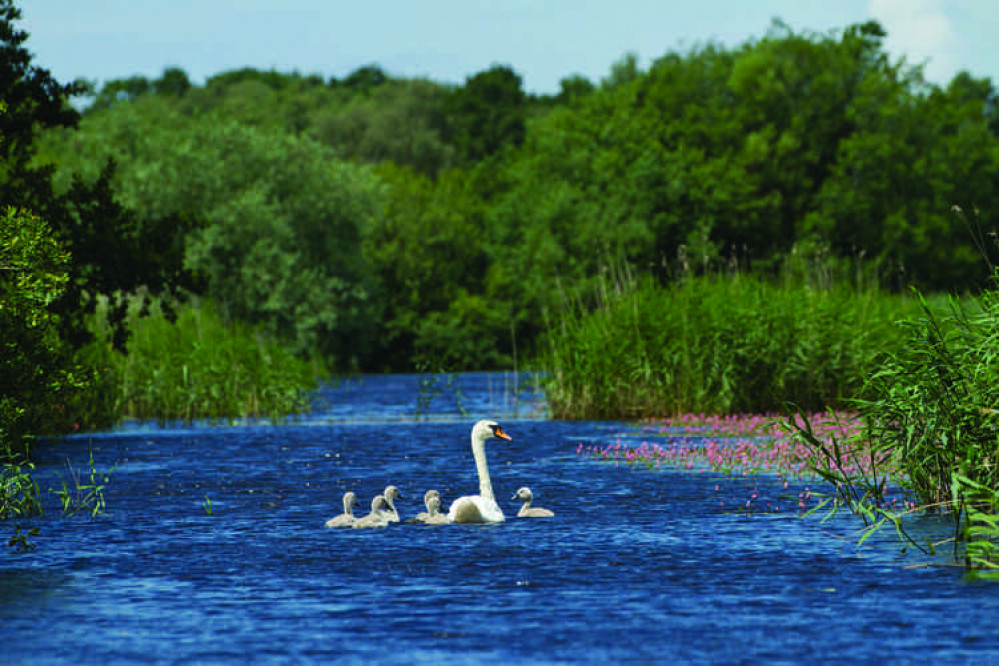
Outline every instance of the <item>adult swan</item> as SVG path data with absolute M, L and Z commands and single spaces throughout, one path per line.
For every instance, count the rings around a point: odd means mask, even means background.
M 498 423 L 490 420 L 482 420 L 475 424 L 471 432 L 471 445 L 479 478 L 480 494 L 460 497 L 451 504 L 448 517 L 452 523 L 482 523 L 503 522 L 505 518 L 495 499 L 488 470 L 485 449 L 486 440 L 494 437 L 507 440 L 513 439 L 504 432 Z

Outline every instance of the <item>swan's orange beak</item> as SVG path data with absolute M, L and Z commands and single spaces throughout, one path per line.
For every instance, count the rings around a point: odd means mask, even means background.
M 497 426 L 494 430 L 494 435 L 499 438 L 512 441 L 512 437 L 511 437 L 504 432 L 501 427 Z

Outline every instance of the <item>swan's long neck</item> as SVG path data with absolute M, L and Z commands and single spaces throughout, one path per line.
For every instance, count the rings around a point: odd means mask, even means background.
M 486 457 L 485 448 L 485 438 L 472 436 L 472 448 L 480 483 L 480 495 L 495 502 L 495 498 L 491 483 Z

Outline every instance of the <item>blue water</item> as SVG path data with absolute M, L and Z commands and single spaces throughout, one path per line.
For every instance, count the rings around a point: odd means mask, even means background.
M 493 663 L 794 663 L 999 663 L 999 587 L 965 582 L 957 569 L 918 565 L 948 561 L 906 554 L 888 533 L 856 548 L 858 522 L 849 516 L 801 519 L 793 509 L 805 482 L 785 488 L 774 478 L 620 466 L 577 455 L 578 444 L 639 443 L 644 433 L 628 424 L 550 421 L 528 379 L 502 375 L 462 375 L 457 385 L 442 377 L 437 394 L 415 377 L 368 377 L 325 389 L 313 415 L 288 424 L 180 427 L 130 424 L 110 433 L 69 438 L 38 450 L 38 473 L 48 509 L 46 517 L 24 525 L 41 527 L 35 553 L 0 555 L 0 622 L 6 638 L 0 653 L 3 664 L 132 663 Z M 339 511 L 342 492 L 355 490 L 365 505 L 389 483 L 400 486 L 403 519 L 419 511 L 424 490 L 437 487 L 446 501 L 478 491 L 468 440 L 471 423 L 485 416 L 496 417 L 515 440 L 488 444 L 490 471 L 508 522 L 490 526 L 429 526 L 398 524 L 383 530 L 327 530 L 322 522 Z M 56 495 L 46 492 L 69 474 L 67 463 L 87 476 L 91 446 L 98 470 L 114 469 L 106 492 L 106 515 L 62 517 Z M 517 519 L 510 496 L 522 484 L 534 489 L 536 504 L 556 511 L 553 519 Z M 782 506 L 781 512 L 738 511 L 755 492 L 753 507 Z M 927 518 L 915 527 L 929 534 L 947 527 Z

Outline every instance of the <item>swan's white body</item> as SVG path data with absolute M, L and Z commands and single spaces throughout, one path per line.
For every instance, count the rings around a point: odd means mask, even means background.
M 484 523 L 503 522 L 505 518 L 495 499 L 488 470 L 485 449 L 485 443 L 487 439 L 495 437 L 508 440 L 512 440 L 495 421 L 483 420 L 474 425 L 471 435 L 471 445 L 479 479 L 480 489 L 479 495 L 465 496 L 459 498 L 452 503 L 447 517 L 453 523 Z
M 451 521 L 448 516 L 439 512 L 441 501 L 439 496 L 432 496 L 427 501 L 427 505 L 428 511 L 426 515 L 420 522 L 429 525 L 438 525 L 449 524 Z
M 349 491 L 344 494 L 343 499 L 344 513 L 336 516 L 326 521 L 325 526 L 331 528 L 350 527 L 357 519 L 353 513 L 353 507 L 359 504 L 356 495 L 353 491 Z
M 352 524 L 352 528 L 380 528 L 387 527 L 389 523 L 385 516 L 387 508 L 387 504 L 383 495 L 379 494 L 372 500 L 371 511 L 368 515 L 358 519 Z
M 401 498 L 398 488 L 392 485 L 388 485 L 383 492 L 383 496 L 387 505 L 387 510 L 384 510 L 384 516 L 388 522 L 399 522 L 400 518 L 397 510 L 394 504 L 395 499 Z
M 533 498 L 533 492 L 527 487 L 522 487 L 513 495 L 512 499 L 519 499 L 524 503 L 516 516 L 523 518 L 526 517 L 553 517 L 554 513 L 550 510 L 544 508 L 536 507 L 532 508 L 531 505 Z

